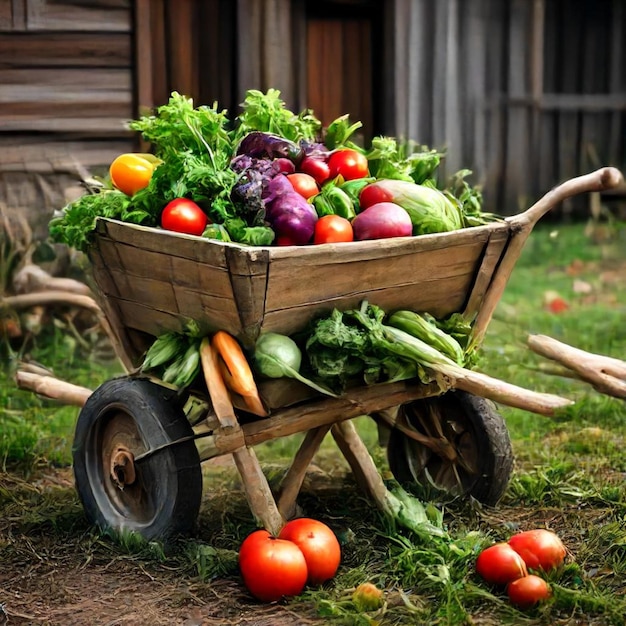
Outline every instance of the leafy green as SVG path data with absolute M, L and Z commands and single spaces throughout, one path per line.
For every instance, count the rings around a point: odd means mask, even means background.
M 424 383 L 436 380 L 438 372 L 450 375 L 461 372 L 462 367 L 434 346 L 420 338 L 386 323 L 386 314 L 381 308 L 363 301 L 358 309 L 342 311 L 335 309 L 327 316 L 313 321 L 304 343 L 306 355 L 312 370 L 318 378 L 335 389 L 343 390 L 351 380 L 360 378 L 367 384 L 398 381 L 418 377 Z M 440 335 L 435 343 L 439 346 L 441 339 Z
M 373 138 L 371 147 L 367 154 L 371 175 L 380 179 L 395 179 L 408 181 L 421 184 L 428 180 L 434 180 L 435 174 L 444 154 L 436 150 L 411 142 L 400 142 L 392 137 L 381 136 Z
M 52 218 L 49 225 L 49 230 L 52 241 L 63 243 L 82 251 L 87 250 L 98 217 L 117 219 L 137 224 L 150 223 L 151 219 L 150 213 L 133 207 L 130 197 L 120 191 L 102 188 L 95 189 L 66 206 L 60 213 Z
M 156 114 L 143 116 L 136 120 L 129 122 L 130 129 L 141 133 L 143 139 L 151 144 L 155 155 L 164 161 L 174 158 L 178 158 L 179 154 L 189 152 L 199 155 L 204 155 L 210 159 L 215 170 L 227 165 L 232 151 L 232 142 L 228 129 L 229 120 L 225 111 L 217 111 L 217 103 L 210 107 L 202 105 L 194 108 L 193 100 L 174 91 L 170 97 L 168 103 L 157 108 Z
M 224 226 L 231 240 L 241 243 L 254 246 L 268 246 L 272 244 L 275 238 L 275 233 L 270 227 L 262 225 L 251 226 L 247 226 L 245 221 L 240 218 L 233 218 L 225 221 Z
M 360 149 L 358 145 L 348 139 L 359 129 L 363 126 L 361 122 L 350 123 L 349 119 L 349 115 L 343 115 L 331 122 L 325 130 L 324 142 L 327 148 L 331 150 L 341 147 L 346 147 L 354 149 Z
M 415 362 L 393 354 L 384 348 L 384 340 L 376 328 L 381 329 L 385 314 L 383 310 L 365 302 L 359 310 L 340 311 L 335 308 L 329 316 L 315 321 L 310 335 L 305 344 L 306 353 L 312 369 L 320 378 L 335 388 L 343 389 L 354 377 L 361 377 L 366 384 L 402 380 L 415 377 L 418 373 Z
M 464 364 L 464 355 L 462 347 L 456 339 L 441 329 L 433 315 L 426 313 L 419 314 L 412 311 L 400 310 L 391 314 L 387 320 L 390 325 L 410 333 L 414 336 L 419 338 L 433 346 L 460 365 Z
M 280 90 L 270 89 L 266 93 L 256 90 L 248 90 L 244 101 L 241 106 L 243 110 L 236 119 L 237 124 L 233 136 L 235 144 L 247 134 L 252 131 L 259 131 L 272 133 L 295 142 L 302 140 L 315 141 L 321 129 L 321 122 L 308 109 L 296 114 L 289 110 L 284 102 L 280 97 Z

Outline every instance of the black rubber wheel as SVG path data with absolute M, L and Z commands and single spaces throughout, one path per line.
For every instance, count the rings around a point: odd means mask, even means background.
M 88 520 L 106 530 L 137 532 L 148 540 L 166 538 L 176 534 L 189 532 L 196 522 L 202 495 L 202 478 L 198 451 L 192 438 L 193 431 L 174 392 L 149 380 L 124 377 L 110 380 L 98 387 L 88 399 L 78 417 L 73 448 L 73 465 L 76 487 Z M 137 457 L 160 446 L 164 447 L 135 462 Z M 178 444 L 167 445 L 182 439 Z
M 513 456 L 509 434 L 505 422 L 492 403 L 485 399 L 457 390 L 442 395 L 407 403 L 398 408 L 401 423 L 417 436 L 430 438 L 431 445 L 413 438 L 396 427 L 391 430 L 387 447 L 387 456 L 390 469 L 397 481 L 426 497 L 448 495 L 456 497 L 470 496 L 487 505 L 495 505 L 507 489 L 513 467 Z

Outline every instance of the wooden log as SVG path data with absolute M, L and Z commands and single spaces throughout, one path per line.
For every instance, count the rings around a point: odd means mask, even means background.
M 16 309 L 25 308 L 41 305 L 62 305 L 82 307 L 94 313 L 110 340 L 121 363 L 128 372 L 134 369 L 133 363 L 126 356 L 126 352 L 121 346 L 121 342 L 98 303 L 88 295 L 63 291 L 43 291 L 4 297 L 0 297 L 0 309 L 4 307 Z
M 93 390 L 60 380 L 52 376 L 22 370 L 18 370 L 15 375 L 15 380 L 18 388 L 32 391 L 46 398 L 56 400 L 63 404 L 80 407 L 84 406 L 87 399 L 91 394 Z
M 89 296 L 84 294 L 72 293 L 65 291 L 42 291 L 37 292 L 8 296 L 0 298 L 0 307 L 17 308 L 27 308 L 39 305 L 59 305 L 76 306 L 84 308 L 93 312 L 99 316 L 103 317 L 102 310 L 94 299 Z
M 626 362 L 614 358 L 591 353 L 582 350 L 568 345 L 545 335 L 529 335 L 527 342 L 532 351 L 544 357 L 557 362 L 570 370 L 579 379 L 590 384 L 595 389 L 601 393 L 619 398 L 626 398 Z

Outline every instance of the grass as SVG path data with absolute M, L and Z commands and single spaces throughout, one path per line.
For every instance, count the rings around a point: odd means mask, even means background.
M 623 256 L 619 256 L 626 230 L 617 225 L 608 244 L 592 245 L 580 225 L 538 227 L 528 242 L 488 331 L 478 369 L 526 388 L 560 394 L 575 399 L 577 403 L 556 420 L 501 406 L 515 451 L 515 471 L 507 492 L 497 508 L 485 508 L 474 502 L 450 502 L 442 509 L 450 540 L 423 541 L 380 515 L 356 488 L 331 438 L 325 441 L 299 498 L 300 513 L 326 521 L 336 532 L 342 544 L 342 566 L 333 581 L 286 602 L 291 611 L 316 614 L 331 623 L 344 624 L 626 624 L 626 503 L 625 406 L 623 401 L 597 393 L 586 383 L 548 373 L 549 364 L 525 347 L 528 333 L 544 333 L 583 350 L 626 359 L 626 333 L 623 329 L 626 295 Z M 109 537 L 86 528 L 71 488 L 48 498 L 24 481 L 12 489 L 0 487 L 0 498 L 5 516 L 16 518 L 21 533 L 44 526 L 61 542 L 71 541 L 79 529 L 81 552 L 102 555 L 107 551 L 139 561 L 142 568 L 162 564 L 201 584 L 227 579 L 238 585 L 236 547 L 255 526 L 239 487 L 237 472 L 230 466 L 210 466 L 205 469 L 206 490 L 196 535 L 172 547 L 148 544 L 132 536 Z M 505 539 L 517 529 L 548 527 L 558 532 L 570 551 L 566 567 L 547 576 L 554 592 L 550 602 L 524 613 L 510 606 L 502 589 L 487 587 L 473 572 L 473 562 L 481 547 Z M 29 472 L 42 464 L 69 465 L 75 408 L 61 407 L 13 389 L 6 368 L 0 394 L 0 451 L 6 468 Z M 97 366 L 74 353 L 61 333 L 53 332 L 32 350 L 36 360 L 55 367 L 57 376 L 92 388 L 115 372 L 115 365 Z M 295 436 L 259 445 L 257 453 L 272 482 L 282 474 L 302 436 Z M 377 612 L 360 613 L 351 598 L 354 587 L 368 579 L 385 591 L 385 606 Z M 384 477 L 391 480 L 383 449 L 377 445 L 375 428 L 369 418 L 358 418 L 357 425 Z M 557 292 L 569 307 L 556 315 L 545 307 L 546 294 Z

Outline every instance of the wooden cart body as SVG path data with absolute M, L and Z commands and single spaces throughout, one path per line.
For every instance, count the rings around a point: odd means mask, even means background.
M 413 237 L 338 244 L 291 247 L 251 247 L 187 236 L 110 220 L 98 220 L 95 243 L 90 252 L 94 275 L 107 316 L 119 338 L 125 361 L 136 366 L 140 362 L 148 340 L 165 331 L 182 331 L 191 319 L 207 332 L 223 329 L 234 335 L 247 347 L 251 347 L 261 333 L 271 331 L 290 334 L 303 329 L 309 321 L 336 308 L 342 310 L 357 307 L 363 299 L 388 311 L 404 308 L 428 312 L 441 319 L 455 312 L 463 312 L 473 319 L 480 310 L 495 273 L 517 229 L 515 222 L 507 221 L 452 232 Z

